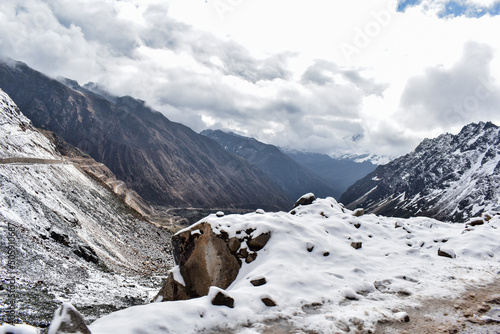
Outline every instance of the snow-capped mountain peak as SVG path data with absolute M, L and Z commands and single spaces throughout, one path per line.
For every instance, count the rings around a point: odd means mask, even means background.
M 387 164 L 379 167 L 373 172 L 357 182 L 344 193 L 340 200 L 350 207 L 363 207 L 368 210 L 380 214 L 406 217 L 414 215 L 425 215 L 448 221 L 462 221 L 485 212 L 500 210 L 500 202 L 500 128 L 491 122 L 480 122 L 467 125 L 456 136 L 448 133 L 435 138 L 422 141 L 414 151 Z

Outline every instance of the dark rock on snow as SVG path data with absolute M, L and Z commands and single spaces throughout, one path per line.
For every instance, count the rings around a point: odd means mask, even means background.
M 313 203 L 316 199 L 315 195 L 311 193 L 304 195 L 297 200 L 294 206 L 294 208 L 298 207 L 300 205 L 309 205 Z
M 216 294 L 216 295 L 212 300 L 212 304 L 218 306 L 225 306 L 230 308 L 234 308 L 234 299 L 225 293 L 220 291 Z

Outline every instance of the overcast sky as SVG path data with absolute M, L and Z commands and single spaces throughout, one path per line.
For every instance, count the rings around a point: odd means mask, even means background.
M 90 81 L 95 82 L 116 95 L 129 95 L 142 99 L 173 121 L 180 122 L 199 132 L 207 128 L 229 130 L 280 146 L 329 154 L 362 153 L 396 156 L 408 153 L 425 137 L 434 137 L 444 132 L 456 133 L 462 126 L 471 122 L 490 121 L 500 125 L 500 37 L 500 1 L 484 0 L 402 0 L 171 0 L 2 0 L 0 4 L 0 55 L 25 62 L 32 67 L 54 77 L 61 76 L 77 80 L 82 85 Z

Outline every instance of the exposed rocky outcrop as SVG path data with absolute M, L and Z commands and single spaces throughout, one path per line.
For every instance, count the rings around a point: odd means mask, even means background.
M 55 311 L 53 320 L 48 330 L 48 334 L 92 334 L 86 325 L 82 316 L 72 305 L 67 303 L 64 303 Z
M 253 236 L 254 230 L 245 231 L 244 237 L 228 237 L 226 232 L 215 233 L 209 223 L 201 222 L 174 235 L 172 240 L 175 263 L 179 266 L 172 271 L 154 301 L 167 301 L 188 299 L 208 295 L 211 286 L 215 286 L 221 289 L 226 289 L 235 279 L 243 262 L 250 263 L 257 258 L 259 250 L 263 249 L 272 236 L 269 232 Z M 229 306 L 227 297 L 217 295 L 214 301 L 215 305 L 224 305 Z M 266 283 L 265 278 L 251 284 L 262 285 Z

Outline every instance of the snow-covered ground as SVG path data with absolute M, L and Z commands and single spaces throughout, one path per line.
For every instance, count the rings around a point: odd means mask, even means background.
M 312 205 L 298 207 L 290 212 L 264 213 L 260 211 L 243 215 L 230 215 L 222 217 L 211 215 L 202 220 L 210 223 L 214 231 L 228 233 L 230 237 L 241 231 L 255 230 L 252 235 L 270 232 L 272 237 L 253 263 L 243 264 L 237 278 L 225 292 L 235 300 L 233 308 L 212 305 L 211 301 L 220 290 L 212 286 L 208 296 L 186 301 L 166 302 L 133 307 L 113 313 L 95 321 L 90 327 L 93 334 L 131 333 L 260 333 L 266 328 L 280 326 L 296 333 L 307 331 L 322 333 L 367 333 L 374 331 L 377 321 L 403 321 L 406 315 L 404 310 L 430 298 L 455 298 L 468 287 L 494 280 L 500 271 L 500 217 L 494 217 L 482 225 L 467 227 L 463 224 L 444 223 L 428 218 L 399 219 L 368 215 L 357 217 L 337 203 L 333 198 L 317 199 Z M 277 304 L 274 308 L 264 305 L 262 298 L 269 298 Z M 249 281 L 265 278 L 267 283 L 257 287 Z M 354 242 L 361 242 L 361 248 L 356 249 L 350 245 Z M 453 258 L 438 255 L 438 250 L 450 254 Z

